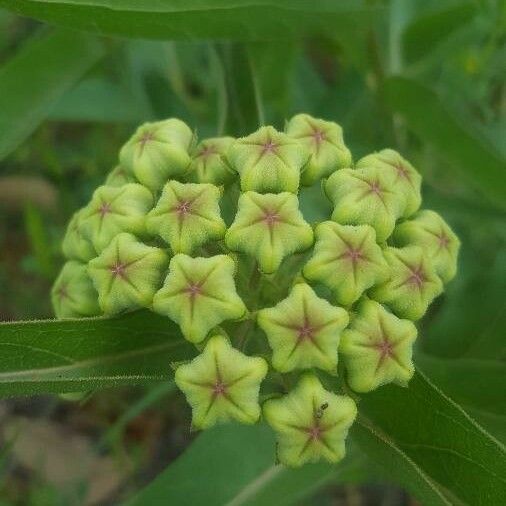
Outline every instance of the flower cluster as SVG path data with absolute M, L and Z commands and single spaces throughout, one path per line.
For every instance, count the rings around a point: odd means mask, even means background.
M 407 384 L 414 372 L 412 352 L 417 333 L 415 324 L 456 273 L 459 240 L 441 217 L 433 211 L 421 210 L 421 177 L 414 167 L 398 153 L 388 148 L 353 161 L 339 125 L 300 113 L 287 122 L 284 132 L 267 125 L 244 138 L 213 138 L 197 143 L 194 134 L 184 122 L 173 119 L 142 125 L 120 151 L 119 162 L 83 209 L 74 214 L 62 244 L 66 261 L 51 294 L 57 318 L 111 315 L 146 307 L 178 323 L 183 337 L 195 345 L 196 358 L 177 366 L 174 379 L 192 407 L 192 427 L 202 429 L 230 419 L 249 424 L 264 420 L 277 432 L 279 462 L 293 467 L 322 459 L 337 463 L 344 455 L 345 437 L 358 412 L 354 398 L 387 383 Z M 316 223 L 310 221 L 312 199 L 318 192 L 330 202 L 328 220 Z

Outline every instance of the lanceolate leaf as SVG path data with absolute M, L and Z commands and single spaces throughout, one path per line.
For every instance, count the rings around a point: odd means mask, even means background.
M 361 458 L 351 451 L 345 460 L 337 466 L 326 464 L 311 464 L 295 470 L 276 464 L 274 433 L 265 425 L 248 426 L 229 424 L 207 430 L 200 435 L 185 453 L 165 470 L 145 489 L 130 502 L 129 506 L 156 506 L 160 504 L 176 504 L 180 506 L 191 506 L 203 504 L 210 506 L 258 506 L 274 504 L 280 506 L 292 504 L 299 500 L 330 480 L 338 482 L 358 478 L 364 475 Z
M 31 134 L 45 117 L 49 114 L 54 104 L 82 77 L 84 73 L 104 55 L 104 47 L 96 38 L 62 29 L 38 35 L 25 44 L 13 58 L 0 68 L 0 159 L 5 157 Z
M 145 0 L 141 2 L 136 0 L 0 0 L 0 6 L 19 14 L 66 26 L 104 34 L 141 38 L 173 39 L 178 38 L 231 38 L 239 40 L 258 40 L 287 38 L 303 34 L 324 31 L 332 34 L 351 23 L 362 24 L 377 10 L 369 10 L 353 1 L 321 0 L 317 2 L 302 0 L 280 2 L 273 0 L 190 0 L 183 1 L 169 0 Z
M 502 504 L 506 495 L 506 453 L 504 447 L 473 420 L 455 403 L 439 390 L 422 373 L 417 373 L 407 388 L 387 386 L 363 397 L 359 405 L 359 418 L 352 431 L 352 435 L 362 448 L 383 467 L 389 476 L 402 484 L 425 504 L 460 504 L 478 505 Z
M 38 393 L 82 391 L 119 385 L 138 384 L 165 380 L 172 377 L 171 363 L 191 358 L 197 353 L 181 335 L 177 327 L 168 319 L 146 311 L 139 311 L 112 319 L 95 319 L 4 323 L 0 325 L 0 396 L 27 395 Z
M 441 98 L 435 93 L 424 85 L 408 78 L 398 77 L 387 78 L 384 89 L 385 98 L 393 110 L 401 114 L 405 119 L 409 128 L 415 132 L 424 142 L 435 147 L 442 157 L 452 162 L 467 180 L 499 206 L 504 208 L 506 200 L 506 173 L 505 169 L 506 160 L 471 124 L 467 124 L 446 107 Z

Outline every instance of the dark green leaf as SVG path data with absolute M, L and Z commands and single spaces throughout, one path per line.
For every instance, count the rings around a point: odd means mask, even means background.
M 379 10 L 365 7 L 366 2 L 345 1 L 323 0 L 316 2 L 305 0 L 297 0 L 290 2 L 279 2 L 272 0 L 197 0 L 175 1 L 145 0 L 141 2 L 131 0 L 0 0 L 0 5 L 16 13 L 53 23 L 103 34 L 140 38 L 174 39 L 179 38 L 231 38 L 239 40 L 260 40 L 298 37 L 305 33 L 318 33 L 323 31 L 332 34 L 342 26 L 367 22 Z
M 415 19 L 411 24 L 407 26 L 403 34 L 403 52 L 406 59 L 410 62 L 417 60 L 430 53 L 439 44 L 460 27 L 473 18 L 477 10 L 476 5 L 472 2 L 461 2 L 444 9 L 428 14 Z
M 153 482 L 130 502 L 130 506 L 147 506 L 163 504 L 176 504 L 180 506 L 191 506 L 204 504 L 208 506 L 271 505 L 281 506 L 291 504 L 310 493 L 329 480 L 339 481 L 351 478 L 356 478 L 361 461 L 356 455 L 350 455 L 341 464 L 334 466 L 323 464 L 307 465 L 299 469 L 289 469 L 276 463 L 274 434 L 271 429 L 264 425 L 249 426 L 230 424 L 207 430 L 200 435 L 183 455 L 172 464 Z
M 168 319 L 147 311 L 137 311 L 117 318 L 109 319 L 101 318 L 76 320 L 0 323 L 0 396 L 27 395 L 39 393 L 83 391 L 119 385 L 138 384 L 166 380 L 172 376 L 171 363 L 190 358 L 195 355 L 194 348 L 184 340 L 175 324 Z
M 369 455 L 387 468 L 392 477 L 401 483 L 425 504 L 448 504 L 463 503 L 473 505 L 503 504 L 506 496 L 506 453 L 504 447 L 484 430 L 455 403 L 438 389 L 422 373 L 417 373 L 407 388 L 387 386 L 363 397 L 359 405 L 360 417 L 352 432 L 355 439 Z M 486 388 L 495 388 L 492 384 Z
M 410 79 L 401 77 L 393 77 L 386 80 L 384 88 L 385 98 L 393 110 L 401 114 L 405 119 L 409 127 L 425 142 L 435 147 L 441 155 L 453 163 L 458 171 L 499 206 L 506 207 L 506 160 L 487 140 L 469 124 L 452 113 L 445 105 L 438 95 L 424 85 Z
M 96 38 L 62 29 L 58 29 L 51 32 L 37 35 L 26 43 L 15 56 L 0 69 L 0 159 L 2 159 L 28 137 L 48 114 L 53 106 L 82 76 L 90 68 L 104 55 L 104 48 Z

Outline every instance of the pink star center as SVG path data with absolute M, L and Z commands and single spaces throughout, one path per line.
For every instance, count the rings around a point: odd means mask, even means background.
M 313 133 L 313 137 L 316 143 L 316 144 L 320 144 L 323 140 L 325 140 L 325 133 L 319 130 L 315 130 Z
M 188 213 L 189 213 L 190 208 L 190 204 L 191 205 L 189 201 L 182 201 L 184 202 L 180 202 L 176 208 L 176 210 L 179 215 L 184 215 Z
M 425 277 L 423 272 L 421 268 L 418 269 L 413 271 L 412 271 L 410 276 L 408 277 L 407 282 L 408 283 L 414 285 L 416 285 L 420 289 L 425 281 Z
M 118 276 L 120 277 L 124 277 L 125 275 L 125 265 L 119 262 L 115 263 L 110 269 L 110 270 L 114 277 Z
M 270 153 L 274 152 L 277 145 L 271 141 L 268 141 L 262 145 L 262 154 Z
M 438 237 L 438 238 L 440 246 L 443 248 L 448 248 L 450 242 L 448 237 L 443 233 Z
M 264 219 L 265 223 L 270 227 L 272 227 L 275 223 L 279 221 L 279 216 L 277 213 L 270 211 L 266 213 L 263 219 Z
M 214 384 L 213 389 L 213 395 L 215 396 L 224 395 L 226 391 L 226 386 L 222 381 L 218 381 Z
M 313 331 L 314 329 L 307 323 L 303 323 L 305 324 L 297 329 L 298 335 L 298 340 L 301 341 L 307 340 L 312 341 L 313 339 Z
M 401 163 L 394 165 L 394 166 L 397 171 L 399 176 L 402 178 L 409 180 L 409 174 L 407 170 Z
M 350 259 L 353 264 L 355 264 L 360 260 L 363 258 L 362 252 L 357 249 L 351 248 L 346 251 L 345 256 L 346 258 Z
M 307 431 L 311 440 L 315 441 L 320 439 L 322 435 L 322 428 L 316 425 L 311 427 L 307 429 Z
M 205 159 L 209 158 L 212 155 L 217 153 L 215 147 L 211 145 L 208 145 L 207 147 L 206 145 L 200 153 L 199 156 L 203 157 Z
M 377 344 L 376 347 L 378 350 L 380 354 L 380 359 L 383 360 L 388 357 L 391 357 L 393 354 L 393 345 L 387 339 L 383 339 L 383 341 Z
M 202 293 L 201 286 L 197 283 L 192 283 L 186 288 L 186 292 L 189 294 L 192 299 L 196 297 L 198 295 Z
M 378 182 L 376 181 L 369 184 L 370 188 L 370 192 L 375 194 L 379 196 L 381 193 L 381 188 Z
M 99 208 L 99 214 L 100 214 L 102 218 L 108 213 L 109 213 L 111 209 L 110 204 L 111 203 L 103 202 Z

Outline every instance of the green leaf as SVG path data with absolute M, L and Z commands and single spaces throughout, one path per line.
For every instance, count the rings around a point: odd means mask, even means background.
M 506 404 L 504 400 L 504 392 L 506 392 L 506 362 L 499 360 L 468 359 L 468 358 L 450 360 L 433 357 L 423 354 L 418 354 L 417 361 L 424 370 L 430 375 L 431 379 L 466 410 L 473 410 L 475 416 L 480 423 L 504 442 L 506 434 Z M 502 430 L 497 433 L 497 426 L 489 423 L 491 419 L 503 419 Z
M 426 505 L 463 503 L 475 506 L 497 504 L 503 504 L 506 496 L 506 453 L 504 447 L 473 420 L 454 402 L 439 390 L 421 373 L 417 373 L 406 388 L 387 386 L 363 397 L 359 404 L 359 418 L 352 431 L 353 437 L 359 445 L 382 465 L 387 467 L 389 474 Z M 493 384 L 486 388 L 494 388 Z
M 405 28 L 402 38 L 403 46 L 403 54 L 408 62 L 412 62 L 432 53 L 437 46 L 454 32 L 470 20 L 476 14 L 477 8 L 473 2 L 461 2 L 444 9 L 424 15 L 416 19 Z
M 504 208 L 506 204 L 506 159 L 471 125 L 466 123 L 447 108 L 441 98 L 434 92 L 424 85 L 408 78 L 398 77 L 393 77 L 386 80 L 383 91 L 386 99 L 391 108 L 402 115 L 410 128 L 419 136 L 421 140 L 435 147 L 443 157 L 453 163 L 458 171 L 499 206 Z
M 129 506 L 147 506 L 163 504 L 176 504 L 180 506 L 190 506 L 204 504 L 211 506 L 267 505 L 272 504 L 279 506 L 291 504 L 306 496 L 330 480 L 341 481 L 361 476 L 361 459 L 354 454 L 347 457 L 345 461 L 336 466 L 325 464 L 311 464 L 298 469 L 289 469 L 276 463 L 274 434 L 271 429 L 264 425 L 247 426 L 232 424 L 227 424 L 204 431 L 183 454 L 130 502 Z
M 140 384 L 170 379 L 173 375 L 171 363 L 191 358 L 197 353 L 181 335 L 176 325 L 166 318 L 147 311 L 138 311 L 111 319 L 99 318 L 75 320 L 0 323 L 0 396 L 25 395 L 40 393 L 84 391 L 120 385 Z
M 54 104 L 104 55 L 104 47 L 96 38 L 62 29 L 57 29 L 50 32 L 44 32 L 35 36 L 26 43 L 13 58 L 6 63 L 0 70 L 0 159 L 4 158 L 30 135 L 49 113 Z
M 18 14 L 32 17 L 48 22 L 97 33 L 138 38 L 162 39 L 193 38 L 230 38 L 238 40 L 260 40 L 299 37 L 304 33 L 326 32 L 330 34 L 350 24 L 361 24 L 377 13 L 379 9 L 362 7 L 367 3 L 347 0 L 336 2 L 332 0 L 279 2 L 271 0 L 187 0 L 183 2 L 174 0 L 145 0 L 141 2 L 133 0 L 0 0 L 0 5 Z

